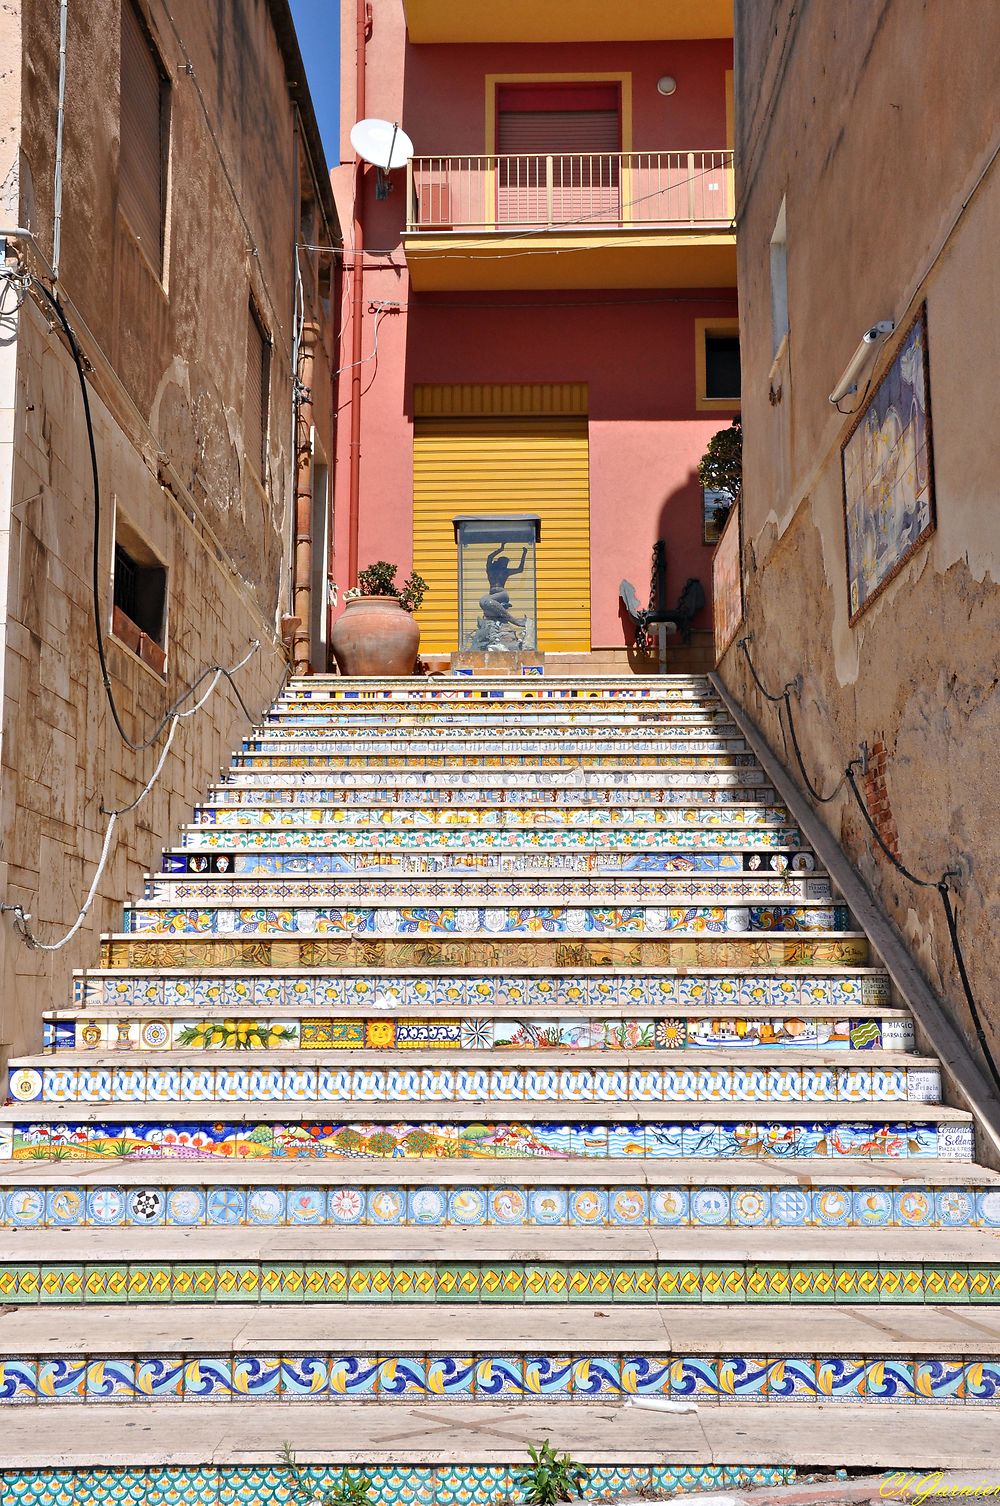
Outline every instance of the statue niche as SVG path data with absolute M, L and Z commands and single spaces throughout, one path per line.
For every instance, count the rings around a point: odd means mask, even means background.
M 524 648 L 528 617 L 519 617 L 511 609 L 511 599 L 506 587 L 508 579 L 525 571 L 528 551 L 526 546 L 522 548 L 520 563 L 514 567 L 505 552 L 505 546 L 502 542 L 487 555 L 486 567 L 489 589 L 479 600 L 481 613 L 470 647 L 476 650 L 501 650 L 516 653 Z

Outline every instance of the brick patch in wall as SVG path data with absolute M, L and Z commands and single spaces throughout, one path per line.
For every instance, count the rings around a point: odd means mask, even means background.
M 861 784 L 865 802 L 879 835 L 893 856 L 899 857 L 899 836 L 894 816 L 891 809 L 886 782 L 886 773 L 888 756 L 884 741 L 881 736 L 873 742 L 869 756 L 867 772 L 862 776 Z

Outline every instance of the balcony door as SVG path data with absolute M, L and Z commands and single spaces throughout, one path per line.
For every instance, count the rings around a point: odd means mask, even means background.
M 621 98 L 618 84 L 503 85 L 498 89 L 498 116 L 497 225 L 572 226 L 618 222 L 621 217 Z

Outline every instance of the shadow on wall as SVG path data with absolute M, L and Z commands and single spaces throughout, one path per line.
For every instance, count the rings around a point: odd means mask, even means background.
M 705 594 L 705 604 L 692 619 L 693 629 L 710 629 L 712 625 L 712 563 L 715 547 L 703 544 L 703 491 L 696 472 L 693 468 L 685 481 L 664 497 L 649 537 L 646 558 L 642 565 L 635 565 L 636 577 L 633 581 L 640 604 L 655 606 L 656 586 L 652 578 L 654 544 L 661 538 L 666 546 L 666 574 L 663 606 L 670 610 L 676 608 L 687 581 L 693 577 L 701 581 Z M 647 666 L 656 664 L 656 657 L 643 654 L 636 645 L 635 623 L 619 600 L 619 618 L 630 665 L 640 673 Z M 676 643 L 677 637 L 672 633 L 668 643 Z

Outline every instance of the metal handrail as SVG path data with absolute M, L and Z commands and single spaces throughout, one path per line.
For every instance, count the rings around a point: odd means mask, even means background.
M 539 230 L 650 226 L 729 226 L 733 215 L 733 152 L 727 149 L 652 152 L 452 155 L 413 157 L 407 168 L 407 233 L 421 232 Z

